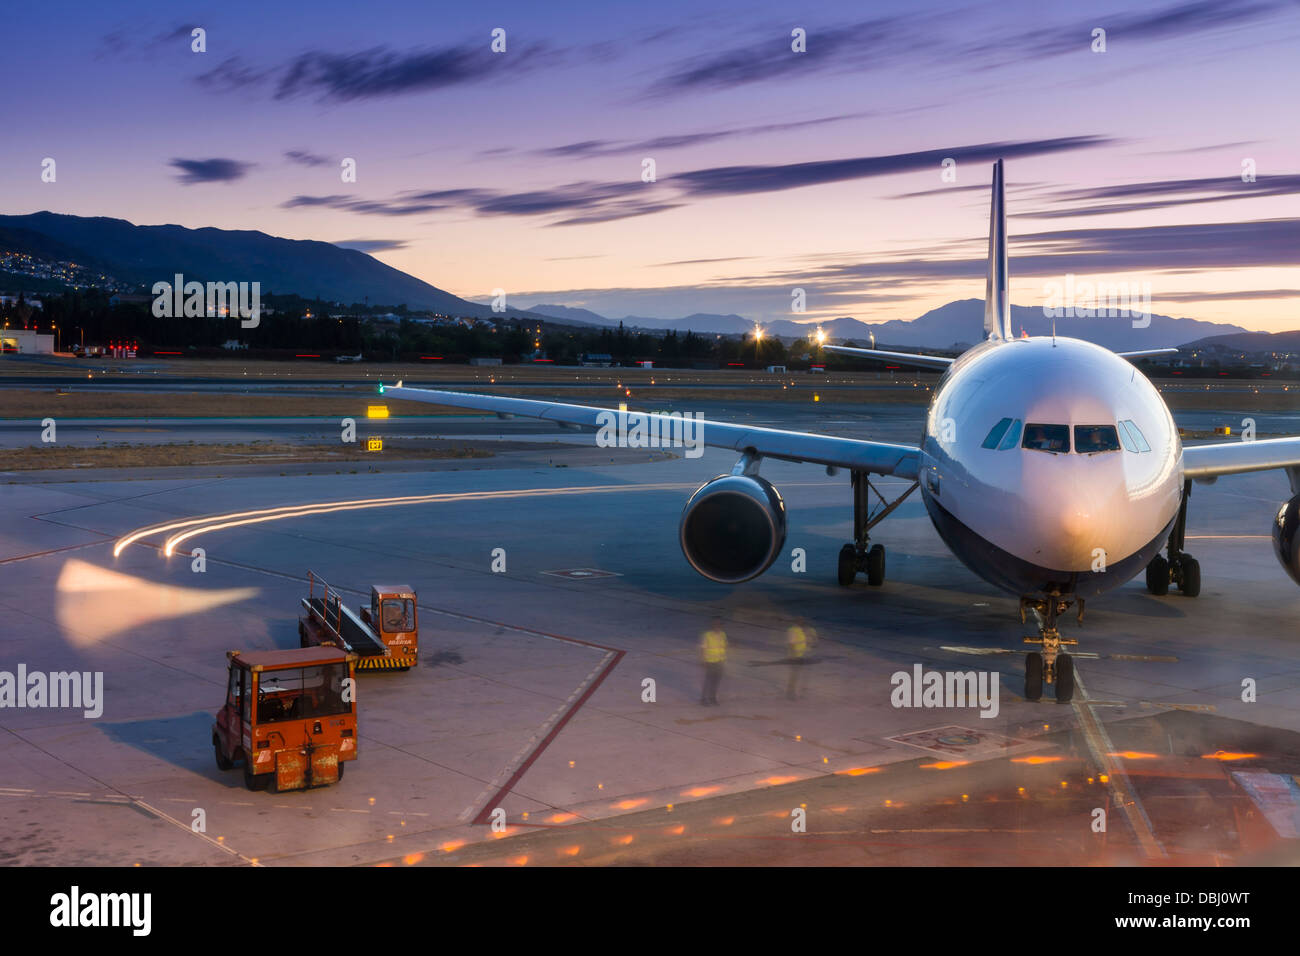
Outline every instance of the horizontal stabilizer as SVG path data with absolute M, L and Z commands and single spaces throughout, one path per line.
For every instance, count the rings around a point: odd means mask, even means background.
M 896 352 L 872 349 L 828 345 L 823 347 L 826 351 L 903 364 L 925 369 L 944 370 L 955 360 L 948 357 Z
M 1116 353 L 1121 357 L 1130 359 L 1177 353 L 1179 348 L 1154 348 L 1144 350 L 1128 351 Z

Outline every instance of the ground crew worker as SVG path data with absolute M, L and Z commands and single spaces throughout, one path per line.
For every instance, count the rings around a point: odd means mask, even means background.
M 717 705 L 716 695 L 722 675 L 726 654 L 727 639 L 722 627 L 722 619 L 715 618 L 710 629 L 704 633 L 701 643 L 701 654 L 705 671 L 704 682 L 701 703 L 705 705 Z
M 786 694 L 788 698 L 792 700 L 797 698 L 803 669 L 808 662 L 808 655 L 812 642 L 812 635 L 802 627 L 796 625 L 789 628 L 787 632 L 789 675 Z

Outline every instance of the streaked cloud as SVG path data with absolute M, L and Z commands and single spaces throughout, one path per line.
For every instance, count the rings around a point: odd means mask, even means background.
M 1050 139 L 1013 142 L 995 142 L 894 154 L 787 164 L 731 166 L 685 172 L 672 177 L 674 183 L 681 182 L 687 195 L 698 196 L 726 194 L 732 195 L 767 192 L 923 170 L 938 170 L 944 158 L 953 158 L 959 163 L 980 163 L 1111 145 L 1115 141 L 1103 136 L 1084 135 Z
M 932 18 L 894 16 L 834 25 L 808 26 L 806 53 L 795 54 L 791 49 L 791 27 L 772 24 L 749 33 L 749 39 L 743 44 L 681 60 L 651 85 L 648 94 L 658 96 L 731 88 L 769 80 L 808 76 L 829 71 L 880 69 L 913 55 L 923 53 L 935 40 Z
M 169 165 L 179 170 L 178 182 L 186 185 L 215 182 L 233 182 L 244 177 L 255 164 L 226 158 L 192 159 L 175 158 L 169 161 Z
M 1300 244 L 1300 219 L 1272 219 L 1251 221 L 1122 228 L 1070 230 L 1011 236 L 1011 277 L 1094 273 L 1214 270 L 1255 267 L 1292 267 Z M 875 261 L 830 263 L 750 277 L 755 281 L 852 283 L 881 279 L 974 279 L 983 275 L 988 263 L 984 255 L 956 258 L 942 257 L 943 248 L 935 247 L 933 257 L 920 250 L 908 257 L 884 258 Z M 984 244 L 985 238 L 971 239 L 972 246 Z
M 284 156 L 292 162 L 301 165 L 316 167 L 330 164 L 330 158 L 303 150 L 296 149 L 285 151 Z
M 791 48 L 790 24 L 768 23 L 749 32 L 743 42 L 680 60 L 650 85 L 647 94 L 659 97 L 682 93 L 729 89 L 770 80 L 794 80 L 841 72 L 864 73 L 928 64 L 949 67 L 964 72 L 981 72 L 1043 58 L 1088 51 L 1093 27 L 1105 28 L 1110 42 L 1147 43 L 1207 34 L 1218 35 L 1259 22 L 1289 9 L 1287 3 L 1262 0 L 1195 0 L 1132 13 L 1121 12 L 1090 14 L 1084 19 L 1072 13 L 1052 25 L 1011 32 L 984 29 L 985 35 L 969 38 L 984 25 L 973 10 L 946 11 L 942 17 L 933 14 L 895 15 L 853 22 L 800 24 L 806 29 L 806 52 L 794 53 Z
M 747 259 L 754 258 L 747 256 L 704 258 L 681 260 L 653 263 L 652 266 L 657 267 L 666 267 L 740 261 Z
M 338 247 L 368 253 L 407 248 L 409 244 L 406 240 L 386 239 L 354 239 L 338 241 L 331 243 Z
M 254 68 L 239 57 L 230 57 L 197 78 L 197 82 L 219 92 L 266 85 L 272 98 L 281 100 L 313 95 L 321 101 L 345 102 L 423 92 L 477 83 L 496 75 L 516 75 L 555 60 L 557 54 L 544 43 L 523 44 L 505 54 L 492 54 L 486 42 L 400 51 L 384 45 L 350 53 L 336 53 L 320 50 L 307 51 L 278 66 Z
M 367 200 L 345 195 L 315 196 L 299 195 L 283 203 L 284 207 L 322 206 L 366 214 L 401 216 L 458 208 L 481 215 L 552 216 L 551 226 L 590 224 L 642 216 L 677 208 L 691 198 L 762 193 L 929 169 L 938 170 L 942 159 L 952 157 L 961 162 L 985 162 L 998 158 L 1042 155 L 1106 145 L 1113 141 L 1100 136 L 1075 136 L 1043 140 L 989 143 L 897 154 L 786 164 L 714 167 L 679 173 L 649 185 L 636 180 L 612 182 L 579 181 L 545 189 L 517 192 L 483 189 L 459 189 L 404 193 L 387 200 Z
M 1231 301 L 1236 300 L 1259 300 L 1300 298 L 1300 289 L 1275 289 L 1271 290 L 1249 290 L 1213 292 L 1164 293 L 1160 295 L 1161 301 L 1182 302 L 1197 302 L 1221 300 Z
M 1018 216 L 1026 218 L 1068 218 L 1150 210 L 1162 208 L 1256 198 L 1300 194 L 1300 174 L 1261 175 L 1253 182 L 1244 182 L 1239 175 L 1234 176 L 1135 183 L 1092 188 L 1058 191 L 1050 196 L 1063 204 L 1065 208 L 1020 212 Z M 1174 198 L 1153 198 L 1142 201 L 1106 203 L 1106 200 L 1140 199 L 1144 197 L 1178 197 Z
M 692 147 L 732 139 L 811 128 L 870 116 L 874 113 L 869 111 L 785 122 L 750 125 L 709 131 L 664 135 L 638 140 L 591 139 L 538 149 L 531 152 L 537 155 L 564 158 L 585 158 L 622 155 Z

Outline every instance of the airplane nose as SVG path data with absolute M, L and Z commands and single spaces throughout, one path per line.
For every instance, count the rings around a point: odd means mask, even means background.
M 1054 566 L 1069 570 L 1079 570 L 1091 567 L 1097 548 L 1105 550 L 1107 543 L 1104 539 L 1103 530 L 1096 519 L 1093 509 L 1076 498 L 1075 502 L 1065 506 L 1057 513 L 1055 550 L 1060 563 Z
M 1089 508 L 1072 505 L 1064 508 L 1059 515 L 1059 531 L 1063 539 L 1072 544 L 1085 543 L 1084 539 L 1095 533 L 1095 526 L 1092 513 Z
M 1022 556 L 1038 566 L 1060 571 L 1080 571 L 1089 569 L 1092 548 L 1105 545 L 1092 543 L 1097 536 L 1088 513 L 1083 508 L 1059 506 L 1040 509 L 1025 515 L 1028 520 L 1023 530 L 1020 543 L 1025 552 Z
M 1032 515 L 1033 562 L 1040 566 L 1062 571 L 1080 572 L 1094 570 L 1117 558 L 1115 553 L 1124 548 L 1116 531 L 1127 521 L 1128 503 L 1121 486 L 1117 486 L 1098 471 L 1106 465 L 1094 460 L 1073 460 L 1075 456 L 1045 456 L 1032 460 L 1036 480 L 1056 492 L 1041 502 Z

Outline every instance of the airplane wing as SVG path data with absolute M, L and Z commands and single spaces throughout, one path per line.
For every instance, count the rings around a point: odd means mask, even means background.
M 1183 453 L 1185 477 L 1204 481 L 1227 475 L 1275 469 L 1287 469 L 1294 485 L 1300 478 L 1300 436 L 1283 438 L 1184 446 Z
M 694 432 L 705 445 L 795 462 L 806 462 L 915 480 L 919 471 L 919 449 L 911 446 L 700 420 L 694 424 Z M 386 397 L 493 412 L 502 417 L 520 416 L 552 421 L 569 428 L 601 428 L 621 413 L 616 410 L 535 400 L 403 387 L 400 382 L 395 386 L 379 386 Z M 633 425 L 641 418 L 649 424 L 663 422 L 666 430 L 675 416 L 628 411 L 626 422 Z
M 1130 359 L 1177 353 L 1180 349 L 1171 347 L 1169 348 L 1157 348 L 1142 350 L 1120 352 L 1115 353 L 1121 357 Z
M 883 361 L 891 361 L 926 369 L 944 370 L 956 360 L 948 357 L 895 352 L 851 347 L 826 345 L 822 348 L 827 351 L 876 359 Z

